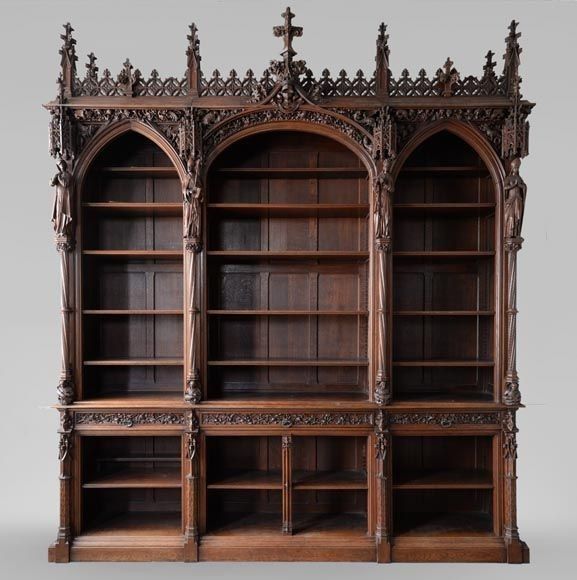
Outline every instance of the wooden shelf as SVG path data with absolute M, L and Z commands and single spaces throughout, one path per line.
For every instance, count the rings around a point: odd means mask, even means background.
M 365 515 L 345 513 L 339 514 L 296 514 L 293 520 L 293 536 L 282 536 L 287 541 L 298 540 L 298 538 L 315 537 L 356 538 L 367 536 L 367 520 Z M 245 537 L 268 536 L 281 537 L 282 522 L 280 514 L 272 514 L 261 513 L 248 515 L 238 514 L 231 514 L 227 517 L 211 522 L 205 538 Z
M 96 360 L 85 360 L 83 364 L 86 366 L 182 366 L 184 363 L 183 359 L 171 358 L 156 358 L 152 359 L 118 359 Z
M 100 457 L 96 460 L 100 463 L 135 463 L 139 462 L 148 463 L 180 463 L 181 459 L 179 456 L 161 455 L 150 456 L 142 455 L 138 456 L 122 456 L 104 457 Z
M 408 165 L 401 168 L 400 175 L 408 173 L 424 173 L 447 174 L 470 174 L 489 175 L 488 170 L 484 167 L 472 165 L 473 166 L 461 165 L 450 166 L 448 165 L 412 166 Z
M 405 391 L 395 393 L 394 398 L 393 406 L 416 406 L 429 407 L 432 405 L 445 404 L 450 405 L 459 404 L 472 405 L 479 404 L 483 405 L 492 404 L 494 398 L 492 393 L 477 393 L 473 392 L 474 387 L 468 386 L 468 392 L 459 392 L 458 387 L 452 387 L 445 392 L 442 392 L 442 386 L 437 390 L 415 390 L 412 394 Z
M 210 360 L 206 363 L 210 366 L 251 366 L 274 367 L 353 367 L 361 367 L 368 366 L 368 360 L 327 360 L 317 359 L 319 360 L 274 359 L 234 360 L 230 359 L 228 360 Z
M 126 316 L 139 315 L 137 316 L 146 315 L 183 315 L 184 311 L 180 309 L 157 310 L 147 309 L 122 309 L 118 310 L 110 309 L 87 309 L 82 311 L 82 314 L 94 316 L 120 316 L 124 315 Z
M 257 203 L 214 203 L 207 206 L 209 210 L 217 211 L 229 214 L 238 215 L 256 215 L 290 217 L 305 217 L 309 216 L 318 217 L 364 217 L 368 215 L 370 208 L 368 204 L 279 204 Z
M 493 489 L 493 483 L 491 471 L 472 470 L 449 470 L 447 471 L 419 472 L 402 473 L 395 477 L 394 476 L 393 489 L 419 490 L 442 489 Z
M 100 173 L 109 174 L 117 176 L 125 176 L 129 177 L 132 176 L 155 177 L 178 177 L 178 173 L 175 167 L 165 166 L 160 167 L 156 166 L 125 166 L 127 167 L 117 166 L 112 167 L 108 166 L 99 168 Z
M 495 251 L 398 251 L 393 253 L 393 257 L 406 258 L 467 258 L 490 257 L 495 255 Z
M 493 536 L 492 519 L 488 514 L 476 512 L 449 513 L 436 514 L 432 513 L 420 514 L 402 514 L 394 526 L 393 535 L 401 537 L 468 537 Z
M 367 475 L 361 472 L 355 471 L 330 471 L 326 472 L 310 471 L 295 471 L 292 476 L 292 482 L 294 490 L 363 490 L 368 488 Z
M 282 474 L 278 471 L 247 471 L 247 472 L 223 474 L 207 484 L 207 488 L 216 490 L 219 489 L 225 490 L 244 489 L 248 490 L 261 489 L 282 489 Z
M 319 310 L 315 311 L 305 310 L 207 310 L 207 314 L 218 316 L 367 316 L 369 311 L 363 310 Z
M 369 258 L 369 252 L 341 251 L 283 251 L 279 252 L 271 251 L 245 251 L 241 250 L 235 251 L 227 251 L 213 250 L 207 252 L 207 256 L 215 258 L 232 259 L 266 260 L 270 259 L 287 260 L 303 259 L 326 260 L 339 260 L 343 261 L 352 260 L 365 260 Z
M 393 311 L 393 316 L 493 316 L 496 311 L 474 310 L 416 310 L 412 311 L 408 310 L 399 310 L 397 311 Z
M 474 214 L 494 211 L 496 207 L 496 203 L 407 203 L 405 204 L 393 204 L 393 210 L 400 212 L 412 212 L 419 213 L 423 212 L 432 213 L 441 213 Z
M 183 250 L 84 250 L 82 255 L 97 257 L 117 258 L 138 259 L 177 259 L 183 257 Z
M 130 469 L 107 475 L 102 476 L 87 482 L 83 483 L 82 487 L 86 489 L 125 489 L 152 488 L 161 489 L 182 487 L 181 469 L 166 469 L 163 471 L 157 471 Z
M 213 171 L 216 175 L 227 176 L 252 177 L 256 178 L 275 177 L 305 177 L 313 178 L 332 177 L 341 177 L 358 178 L 367 177 L 368 174 L 366 169 L 362 167 L 292 167 L 288 168 L 254 167 L 231 167 L 227 168 L 219 168 Z
M 183 208 L 183 203 L 153 203 L 121 202 L 114 202 L 91 202 L 82 204 L 83 208 L 104 213 L 139 215 L 146 215 L 153 214 L 178 216 L 182 214 Z
M 89 527 L 81 533 L 81 538 L 110 537 L 155 537 L 178 536 L 182 535 L 182 518 L 180 512 L 131 512 L 107 519 L 99 523 Z
M 495 363 L 491 361 L 473 360 L 408 360 L 406 361 L 393 361 L 393 366 L 402 367 L 493 367 Z

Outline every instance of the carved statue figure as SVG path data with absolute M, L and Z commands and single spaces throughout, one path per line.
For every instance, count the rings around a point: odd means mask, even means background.
M 57 164 L 58 172 L 51 181 L 50 185 L 55 188 L 55 195 L 52 219 L 54 230 L 57 236 L 65 236 L 69 235 L 70 225 L 72 221 L 71 196 L 72 176 L 68 168 L 67 161 L 62 157 Z
M 506 238 L 514 238 L 520 236 L 526 192 L 527 188 L 525 182 L 519 174 L 519 170 L 521 162 L 520 158 L 516 158 L 511 161 L 511 170 L 504 183 L 505 196 L 504 211 L 504 232 Z
M 199 154 L 193 156 L 191 153 L 187 161 L 187 180 L 183 189 L 184 207 L 183 225 L 185 238 L 200 241 L 201 206 L 202 198 L 202 188 L 200 180 L 201 162 L 201 158 Z
M 389 172 L 390 164 L 390 158 L 385 158 L 382 173 L 376 178 L 375 189 L 375 237 L 378 239 L 390 239 L 391 235 L 392 201 L 392 194 L 394 190 L 394 183 L 392 177 Z

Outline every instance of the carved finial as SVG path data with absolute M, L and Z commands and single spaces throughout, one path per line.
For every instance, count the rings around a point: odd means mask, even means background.
M 284 13 L 280 14 L 284 19 L 284 25 L 276 26 L 273 27 L 273 34 L 277 37 L 283 37 L 284 43 L 284 47 L 281 53 L 285 63 L 289 67 L 293 57 L 297 54 L 292 45 L 292 41 L 294 37 L 301 37 L 303 33 L 303 27 L 296 27 L 292 25 L 292 20 L 295 15 L 291 12 L 290 7 L 287 7 Z
M 63 44 L 59 52 L 61 56 L 61 72 L 62 78 L 63 96 L 67 98 L 71 97 L 73 94 L 74 82 L 76 74 L 76 65 L 77 57 L 75 51 L 76 40 L 72 36 L 73 29 L 69 22 L 62 26 L 64 27 L 64 34 L 59 35 L 63 42 Z
M 97 58 L 92 51 L 88 56 L 88 62 L 85 66 L 87 70 L 86 71 L 86 78 L 93 80 L 97 79 L 99 69 L 96 63 Z
M 195 96 L 199 95 L 201 71 L 200 65 L 201 57 L 200 58 L 198 31 L 197 26 L 193 23 L 189 26 L 190 32 L 187 36 L 189 43 L 186 53 L 187 57 L 187 77 L 189 92 L 190 95 Z
M 390 73 L 389 66 L 389 56 L 390 52 L 388 44 L 388 34 L 386 34 L 387 26 L 382 22 L 379 27 L 379 32 L 376 43 L 377 47 L 376 64 L 376 90 L 377 96 L 384 96 L 388 91 L 388 86 Z
M 440 89 L 442 97 L 450 97 L 453 92 L 453 85 L 460 79 L 460 75 L 457 70 L 453 66 L 454 62 L 448 57 L 442 69 L 440 68 L 436 71 L 437 84 L 437 88 Z
M 506 51 L 504 55 L 504 67 L 503 74 L 505 78 L 507 90 L 507 94 L 512 97 L 520 98 L 520 87 L 521 79 L 519 75 L 520 55 L 522 51 L 518 41 L 521 35 L 517 30 L 518 22 L 512 19 L 509 29 L 509 33 L 505 40 L 506 44 Z
M 486 58 L 486 62 L 483 68 L 485 77 L 494 75 L 494 69 L 496 65 L 496 61 L 493 61 L 493 57 L 495 54 L 493 51 L 489 50 L 486 55 L 485 58 Z
M 123 69 L 117 78 L 118 81 L 122 86 L 123 91 L 125 95 L 130 97 L 135 96 L 135 87 L 141 76 L 140 70 L 136 69 L 133 73 L 133 66 L 128 58 L 127 58 L 123 64 Z

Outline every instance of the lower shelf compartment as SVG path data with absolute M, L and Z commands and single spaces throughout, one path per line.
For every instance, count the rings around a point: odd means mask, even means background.
M 395 527 L 395 537 L 401 537 L 493 537 L 492 519 L 489 514 L 481 512 L 464 512 L 462 513 L 432 513 L 404 516 Z
M 304 514 L 295 516 L 293 524 L 293 531 L 292 536 L 305 537 L 313 536 L 338 537 L 365 537 L 367 533 L 367 519 L 363 514 L 349 513 L 342 513 L 338 514 Z M 206 538 L 243 536 L 275 536 L 284 537 L 290 534 L 282 534 L 282 524 L 280 514 L 261 514 L 229 514 L 215 523 L 204 537 Z
M 112 537 L 116 538 L 139 537 L 178 537 L 182 535 L 182 525 L 180 512 L 131 512 L 105 519 L 87 528 L 78 539 Z

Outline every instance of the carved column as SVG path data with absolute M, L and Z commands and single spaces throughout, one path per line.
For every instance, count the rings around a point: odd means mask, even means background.
M 390 543 L 390 530 L 389 523 L 390 507 L 389 494 L 388 475 L 390 471 L 389 466 L 389 454 L 388 452 L 390 444 L 388 426 L 388 419 L 383 410 L 376 411 L 375 422 L 375 453 L 377 482 L 376 505 L 376 524 L 377 562 L 391 562 Z
M 189 403 L 199 403 L 202 397 L 202 391 L 197 359 L 199 314 L 197 288 L 199 254 L 202 250 L 201 217 L 203 192 L 201 182 L 202 157 L 193 147 L 187 161 L 187 178 L 183 188 L 183 200 L 184 208 L 183 231 L 185 254 L 184 258 L 185 276 L 185 296 L 187 323 L 187 373 L 184 400 Z
M 55 189 L 55 195 L 52 218 L 55 235 L 56 247 L 60 257 L 61 297 L 61 372 L 57 392 L 59 404 L 70 405 L 75 399 L 75 388 L 73 376 L 72 351 L 72 319 L 73 311 L 71 295 L 72 291 L 71 266 L 71 256 L 74 248 L 73 229 L 72 192 L 72 175 L 69 169 L 69 162 L 66 156 L 58 158 L 58 171 L 50 183 Z
M 59 443 L 58 452 L 59 466 L 60 470 L 59 474 L 60 490 L 60 520 L 57 538 L 53 547 L 53 558 L 55 562 L 70 562 L 70 546 L 72 537 L 71 530 L 71 454 L 73 442 L 73 432 L 74 424 L 72 414 L 67 410 L 62 410 L 60 414 Z
M 282 437 L 282 482 L 283 486 L 282 495 L 282 532 L 285 534 L 292 534 L 292 448 L 293 444 L 291 435 L 286 435 Z
M 519 389 L 519 380 L 516 367 L 516 334 L 517 304 L 517 254 L 522 246 L 523 239 L 520 235 L 526 194 L 526 185 L 519 174 L 520 158 L 514 158 L 511 162 L 510 172 L 504 183 L 505 198 L 504 205 L 504 241 L 506 272 L 505 276 L 507 292 L 506 297 L 506 365 L 503 394 L 503 402 L 508 405 L 519 405 L 521 401 L 521 395 Z
M 508 562 L 513 563 L 519 563 L 523 562 L 522 545 L 520 541 L 517 523 L 517 509 L 516 504 L 517 500 L 516 485 L 517 476 L 516 471 L 517 449 L 516 434 L 518 430 L 516 426 L 516 422 L 515 411 L 509 410 L 503 413 L 502 426 L 504 469 L 504 538 L 507 545 Z
M 388 361 L 389 348 L 388 331 L 389 306 L 390 300 L 388 290 L 391 267 L 392 231 L 392 195 L 394 187 L 389 170 L 390 161 L 387 157 L 382 165 L 382 170 L 374 180 L 373 184 L 374 206 L 374 224 L 375 246 L 377 257 L 377 269 L 376 273 L 377 285 L 377 352 L 376 361 L 377 365 L 374 395 L 375 402 L 380 405 L 386 405 L 390 403 L 392 396 L 390 371 Z
M 199 439 L 199 425 L 197 415 L 191 410 L 187 415 L 187 421 L 186 430 L 184 434 L 185 450 L 186 489 L 185 490 L 186 520 L 184 536 L 184 561 L 198 561 L 199 523 L 199 461 L 198 457 Z

